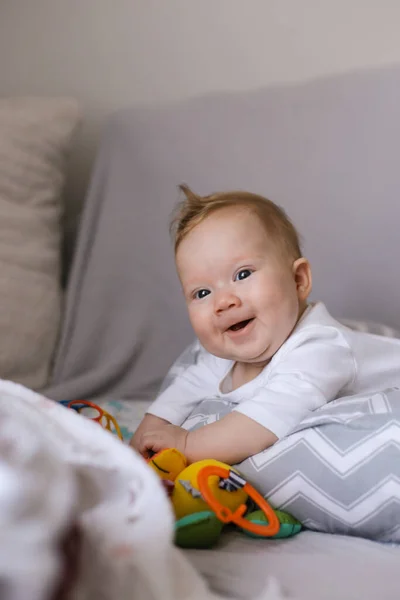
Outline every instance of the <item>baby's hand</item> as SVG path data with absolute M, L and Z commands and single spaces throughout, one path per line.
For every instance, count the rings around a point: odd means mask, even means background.
M 151 414 L 146 414 L 143 419 L 130 441 L 130 446 L 139 452 L 139 448 L 140 440 L 144 433 L 151 431 L 160 430 L 170 425 L 171 424 L 167 421 Z
M 146 458 L 150 457 L 154 453 L 156 453 L 166 448 L 175 448 L 185 455 L 187 437 L 189 432 L 181 427 L 170 424 L 159 429 L 150 430 L 143 432 L 138 441 L 137 448 L 140 453 Z

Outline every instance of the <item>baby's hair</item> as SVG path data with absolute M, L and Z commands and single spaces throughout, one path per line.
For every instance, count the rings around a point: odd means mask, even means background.
M 213 213 L 220 209 L 227 207 L 246 207 L 259 217 L 267 232 L 278 246 L 294 261 L 302 256 L 299 234 L 283 209 L 270 200 L 260 195 L 242 191 L 217 192 L 207 196 L 200 196 L 194 193 L 185 183 L 178 187 L 184 195 L 184 199 L 178 205 L 171 222 L 171 233 L 174 239 L 174 248 L 176 253 L 181 243 L 188 233 Z

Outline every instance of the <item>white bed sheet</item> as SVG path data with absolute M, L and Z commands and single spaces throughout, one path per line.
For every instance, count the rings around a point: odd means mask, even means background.
M 299 600 L 398 600 L 400 596 L 400 547 L 385 545 L 362 539 L 316 533 L 307 531 L 287 540 L 255 540 L 236 532 L 227 532 L 222 535 L 219 547 L 213 550 L 189 550 L 185 552 L 192 563 L 205 577 L 214 590 L 231 598 L 245 599 L 256 596 L 261 590 L 267 578 L 273 576 L 278 580 L 288 598 Z

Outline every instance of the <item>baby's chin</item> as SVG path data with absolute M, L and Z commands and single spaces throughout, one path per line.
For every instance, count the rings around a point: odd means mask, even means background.
M 234 348 L 227 348 L 226 346 L 214 344 L 210 344 L 205 340 L 203 341 L 200 336 L 198 336 L 200 342 L 205 349 L 207 351 L 218 358 L 231 361 L 251 364 L 268 363 L 278 348 L 274 349 L 273 344 L 253 344 L 253 347 L 236 349 Z
M 266 366 L 270 361 L 272 357 L 267 354 L 263 355 L 254 357 L 248 357 L 238 356 L 232 359 L 230 359 L 236 362 L 249 365 L 258 366 Z
M 266 365 L 271 359 L 273 355 L 268 349 L 264 350 L 260 352 L 227 352 L 211 353 L 220 358 L 228 360 L 245 364 L 254 364 L 252 365 L 264 364 Z

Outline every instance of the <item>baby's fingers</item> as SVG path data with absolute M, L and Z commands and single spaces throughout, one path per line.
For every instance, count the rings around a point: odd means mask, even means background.
M 145 432 L 141 437 L 138 446 L 139 451 L 144 457 L 148 458 L 152 455 L 158 452 L 166 447 L 165 442 L 161 433 L 155 432 Z

